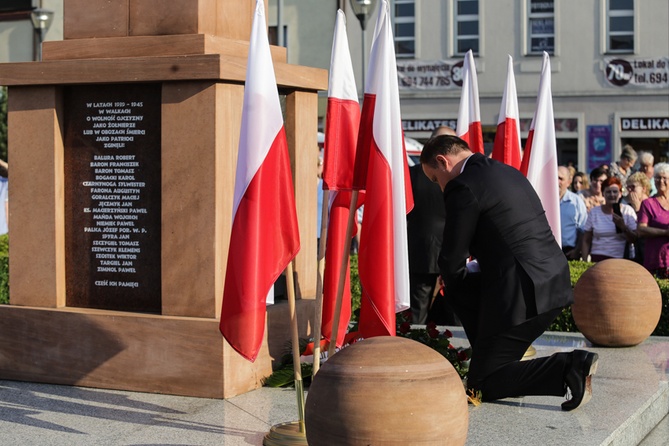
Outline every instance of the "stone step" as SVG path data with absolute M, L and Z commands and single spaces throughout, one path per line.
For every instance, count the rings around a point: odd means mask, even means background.
M 669 415 L 666 415 L 660 422 L 642 441 L 639 445 L 642 446 L 666 446 L 669 441 Z
M 185 444 L 238 446 L 261 445 L 270 428 L 281 423 L 296 421 L 298 416 L 295 389 L 262 388 L 225 400 L 188 397 L 7 381 L 0 381 L 0 444 L 42 445 L 47 435 L 51 446 L 141 444 Z M 599 367 L 593 381 L 593 398 L 588 404 L 572 412 L 562 412 L 559 405 L 565 400 L 557 397 L 534 397 L 512 398 L 470 407 L 467 446 L 505 446 L 624 445 L 663 446 L 669 443 L 669 383 L 669 337 L 651 337 L 638 346 L 627 348 L 593 348 L 580 334 L 546 333 L 533 344 L 539 356 L 578 348 L 596 351 L 599 355 Z M 453 344 L 466 345 L 462 329 L 450 327 L 454 333 Z M 397 405 L 403 403 L 398 395 Z
M 512 398 L 484 404 L 478 407 L 470 407 L 470 422 L 467 442 L 468 446 L 493 444 L 498 445 L 515 445 L 521 444 L 549 446 L 554 445 L 638 445 L 657 427 L 662 431 L 661 421 L 669 414 L 669 392 L 668 377 L 669 357 L 669 337 L 651 337 L 638 346 L 625 348 L 610 348 L 594 347 L 581 334 L 559 333 L 546 333 L 533 344 L 537 351 L 536 356 L 547 356 L 555 352 L 577 349 L 591 350 L 600 354 L 597 372 L 592 381 L 593 397 L 588 404 L 572 412 L 561 412 L 560 405 L 565 399 L 556 397 L 534 397 Z M 454 345 L 467 345 L 461 329 L 452 327 Z M 662 442 L 649 444 L 669 444 L 666 427 Z

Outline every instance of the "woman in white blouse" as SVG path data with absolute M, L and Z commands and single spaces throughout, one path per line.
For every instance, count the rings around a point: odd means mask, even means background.
M 602 185 L 602 191 L 605 199 L 605 203 L 590 210 L 584 229 L 584 234 L 582 240 L 582 257 L 586 261 L 589 254 L 592 261 L 596 262 L 611 258 L 624 258 L 626 244 L 633 244 L 636 239 L 637 220 L 636 213 L 631 206 L 619 203 L 622 193 L 622 185 L 618 177 L 608 177 Z M 620 206 L 620 213 L 614 212 L 614 207 Z

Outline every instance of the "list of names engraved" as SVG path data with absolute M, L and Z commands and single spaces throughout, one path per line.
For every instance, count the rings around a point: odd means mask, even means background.
M 66 116 L 65 160 L 66 164 L 66 293 L 68 306 L 76 306 L 133 311 L 160 312 L 160 86 L 152 84 L 68 87 L 65 92 Z
M 94 173 L 94 180 L 83 182 L 83 186 L 89 188 L 94 208 L 84 207 L 83 212 L 92 214 L 94 226 L 83 227 L 85 232 L 96 233 L 99 237 L 93 237 L 91 250 L 97 261 L 96 272 L 111 273 L 122 272 L 136 274 L 135 262 L 141 250 L 139 235 L 148 233 L 147 227 L 137 227 L 142 214 L 148 214 L 147 209 L 136 205 L 146 185 L 145 181 L 136 181 L 135 172 L 139 167 L 134 155 L 94 155 L 90 164 Z M 138 282 L 121 282 L 105 280 L 95 281 L 95 286 L 125 286 L 138 287 Z

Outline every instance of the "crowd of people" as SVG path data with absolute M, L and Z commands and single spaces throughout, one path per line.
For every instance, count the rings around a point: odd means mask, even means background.
M 648 152 L 637 153 L 631 145 L 625 145 L 618 161 L 596 167 L 588 173 L 578 171 L 572 166 L 559 166 L 558 174 L 561 226 L 561 248 L 567 259 L 597 262 L 611 258 L 626 258 L 645 266 L 652 274 L 662 278 L 669 278 L 669 163 L 654 164 L 654 156 Z M 435 205 L 443 199 L 441 189 L 435 184 L 430 185 L 421 174 L 421 164 L 413 167 L 411 179 L 415 197 L 415 208 L 408 216 L 408 226 L 411 285 L 411 302 L 413 322 L 419 324 L 444 319 L 446 323 L 459 323 L 456 316 L 439 304 L 441 296 L 435 282 L 440 273 L 438 262 L 441 245 L 441 233 L 445 220 L 444 213 Z M 432 136 L 455 133 L 447 128 L 435 132 Z
M 669 278 L 669 163 L 654 164 L 654 156 L 648 152 L 637 153 L 631 145 L 625 145 L 618 161 L 596 167 L 588 173 L 578 171 L 572 166 L 559 166 L 558 174 L 561 226 L 561 248 L 567 259 L 597 262 L 611 258 L 625 258 L 643 265 L 655 276 Z M 428 320 L 445 319 L 450 323 L 457 319 L 451 314 L 440 315 L 438 285 L 435 289 L 435 278 L 439 277 L 438 257 L 441 247 L 441 232 L 445 219 L 442 211 L 436 212 L 436 204 L 443 199 L 441 190 L 435 185 L 426 184 L 424 175 L 419 175 L 421 166 L 417 165 L 411 175 L 416 208 L 408 215 L 408 226 L 411 284 L 411 304 L 414 323 L 425 324 Z M 452 129 L 440 130 L 432 135 L 453 134 Z
M 560 203 L 563 250 L 569 259 L 579 259 L 596 262 L 611 258 L 625 258 L 643 265 L 653 274 L 662 278 L 669 278 L 669 163 L 654 164 L 654 156 L 648 152 L 637 153 L 629 144 L 624 146 L 619 161 L 597 167 L 588 174 L 566 167 L 559 167 Z M 585 219 L 580 205 L 585 205 Z M 574 196 L 580 197 L 580 203 L 574 200 Z M 565 182 L 569 190 L 563 191 Z

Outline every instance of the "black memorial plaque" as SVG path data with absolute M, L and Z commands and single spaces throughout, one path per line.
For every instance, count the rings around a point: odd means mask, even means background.
M 114 84 L 110 85 L 73 86 L 64 88 L 65 132 L 64 156 L 65 166 L 66 306 L 155 313 L 161 312 L 161 84 Z

